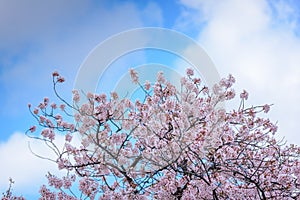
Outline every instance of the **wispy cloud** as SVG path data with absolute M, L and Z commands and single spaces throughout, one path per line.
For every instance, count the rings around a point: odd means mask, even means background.
M 10 114 L 17 115 L 26 111 L 26 105 L 28 101 L 37 102 L 45 95 L 51 95 L 51 72 L 56 69 L 60 71 L 67 78 L 66 93 L 71 91 L 78 68 L 88 54 L 95 46 L 108 37 L 121 31 L 142 26 L 142 22 L 140 18 L 140 12 L 133 3 L 127 3 L 113 4 L 109 6 L 105 4 L 95 5 L 90 3 L 72 2 L 61 3 L 61 1 L 51 1 L 50 5 L 44 4 L 37 1 L 29 1 L 24 5 L 17 4 L 14 0 L 0 6 L 3 9 L 7 9 L 8 11 L 1 13 L 1 27 L 5 30 L 0 37 L 2 41 L 6 41 L 7 45 L 1 42 L 0 47 L 0 80 L 3 98 L 0 99 L 2 107 L 0 113 L 4 115 Z M 9 29 L 9 26 L 20 27 L 17 32 Z
M 0 181 L 0 192 L 4 192 L 8 187 L 8 181 L 10 176 L 15 182 L 13 189 L 16 194 L 24 195 L 25 196 L 30 195 L 37 194 L 40 186 L 41 185 L 47 182 L 45 176 L 50 170 L 53 173 L 59 174 L 62 173 L 58 171 L 56 164 L 47 160 L 43 160 L 37 157 L 30 151 L 29 146 L 29 142 L 33 151 L 38 154 L 50 158 L 55 159 L 55 154 L 42 142 L 38 142 L 30 139 L 23 133 L 17 132 L 12 134 L 8 141 L 4 143 L 0 143 L 0 158 L 1 162 Z M 57 134 L 56 139 L 58 142 L 58 146 L 63 147 L 64 136 Z
M 231 0 L 219 2 L 211 1 L 212 2 L 203 1 L 183 0 L 182 2 L 187 8 L 195 10 L 191 18 L 202 17 L 203 21 L 200 20 L 196 25 L 201 26 L 199 33 L 198 40 L 207 49 L 208 53 L 214 60 L 221 76 L 225 76 L 231 72 L 237 79 L 237 83 L 236 88 L 238 92 L 245 88 L 250 92 L 250 96 L 249 105 L 256 104 L 273 103 L 275 104 L 270 115 L 273 122 L 278 120 L 280 137 L 285 136 L 289 142 L 300 144 L 300 138 L 297 129 L 299 123 L 299 119 L 298 115 L 300 111 L 298 104 L 300 100 L 300 95 L 298 92 L 300 85 L 300 69 L 299 65 L 300 61 L 300 39 L 295 32 L 299 27 L 297 23 L 299 10 L 295 10 L 292 5 L 285 1 L 241 1 Z M 182 17 L 187 24 L 193 24 L 183 14 Z

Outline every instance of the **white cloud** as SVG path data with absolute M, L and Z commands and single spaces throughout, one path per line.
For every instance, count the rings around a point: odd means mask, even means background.
M 193 16 L 202 16 L 205 21 L 205 26 L 202 22 L 197 24 L 200 27 L 198 40 L 205 48 L 216 64 L 218 70 L 223 77 L 231 72 L 237 79 L 236 89 L 238 93 L 245 87 L 250 93 L 250 100 L 248 101 L 250 105 L 254 104 L 275 103 L 269 117 L 274 121 L 278 120 L 280 136 L 285 136 L 289 142 L 300 144 L 300 137 L 297 128 L 299 121 L 298 115 L 300 111 L 298 104 L 300 100 L 300 93 L 296 92 L 300 89 L 300 70 L 299 66 L 300 60 L 300 39 L 296 36 L 295 31 L 296 26 L 295 21 L 296 12 L 290 5 L 283 1 L 273 2 L 272 6 L 265 1 L 240 1 L 236 0 L 218 1 L 209 2 L 203 1 L 184 0 L 182 3 L 194 11 Z
M 66 97 L 70 97 L 70 92 L 73 86 L 73 82 L 80 65 L 91 50 L 101 42 L 112 35 L 128 29 L 140 27 L 143 23 L 140 18 L 140 12 L 133 3 L 127 3 L 113 4 L 107 7 L 105 4 L 93 5 L 77 2 L 71 4 L 69 8 L 67 3 L 60 3 L 60 1 L 54 1 L 49 5 L 33 1 L 28 1 L 24 6 L 13 1 L 9 3 L 0 3 L 0 10 L 5 8 L 11 12 L 0 13 L 1 25 L 5 27 L 12 23 L 13 24 L 12 20 L 18 20 L 14 26 L 25 23 L 25 28 L 15 32 L 7 30 L 0 35 L 1 41 L 7 41 L 7 46 L 3 60 L 0 52 L 0 64 L 2 68 L 0 71 L 0 80 L 1 86 L 5 89 L 2 93 L 4 98 L 0 99 L 0 103 L 4 105 L 0 112 L 0 114 L 19 115 L 26 112 L 26 106 L 29 101 L 35 104 L 46 95 L 52 97 L 51 72 L 55 70 L 59 71 L 65 76 L 67 81 L 64 85 L 64 92 Z
M 0 48 L 6 48 L 13 49 L 17 48 L 28 40 L 38 40 L 56 34 L 62 24 L 67 23 L 71 25 L 82 17 L 89 7 L 89 1 L 69 1 L 71 0 L 63 1 L 56 0 L 52 1 L 44 2 L 34 0 L 20 1 L 13 0 L 11 1 L 0 1 L 0 25 L 2 28 L 0 35 L 1 41 Z
M 28 138 L 24 133 L 18 132 L 14 132 L 8 140 L 8 141 L 0 143 L 0 155 L 1 165 L 0 178 L 0 193 L 6 191 L 8 188 L 9 178 L 11 177 L 15 183 L 14 182 L 13 188 L 13 192 L 15 195 L 30 196 L 37 196 L 39 188 L 43 184 L 47 184 L 48 182 L 45 176 L 49 172 L 56 175 L 61 176 L 65 175 L 65 170 L 60 171 L 57 167 L 57 164 L 51 161 L 39 158 L 35 155 L 37 155 L 54 160 L 58 159 L 56 155 L 44 142 Z M 62 149 L 64 144 L 65 138 L 64 134 L 56 133 L 55 140 L 54 142 L 58 149 Z M 77 134 L 73 134 L 72 145 L 76 146 L 80 146 L 80 139 Z
M 27 195 L 37 194 L 40 186 L 47 183 L 45 176 L 49 171 L 56 174 L 60 174 L 55 163 L 45 160 L 39 158 L 34 155 L 30 150 L 28 145 L 29 141 L 31 146 L 32 150 L 39 155 L 54 159 L 55 159 L 54 153 L 42 142 L 35 141 L 27 137 L 24 133 L 17 132 L 12 134 L 8 141 L 4 143 L 0 143 L 0 158 L 1 162 L 0 181 L 0 192 L 4 192 L 8 187 L 8 181 L 10 176 L 15 182 L 13 186 L 14 193 L 26 196 Z M 57 142 L 60 147 L 62 146 L 64 140 L 64 136 L 57 134 L 56 137 Z

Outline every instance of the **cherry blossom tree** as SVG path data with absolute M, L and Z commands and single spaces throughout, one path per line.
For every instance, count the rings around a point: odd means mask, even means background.
M 274 135 L 277 130 L 277 126 L 264 116 L 270 109 L 271 105 L 253 106 L 247 107 L 248 92 L 244 91 L 239 95 L 240 103 L 235 109 L 227 110 L 223 106 L 225 102 L 235 98 L 235 92 L 233 88 L 235 81 L 234 77 L 230 75 L 222 80 L 212 88 L 205 87 L 199 78 L 195 77 L 192 69 L 187 69 L 186 76 L 182 77 L 179 89 L 166 80 L 162 72 L 157 73 L 157 81 L 153 84 L 139 82 L 138 73 L 131 69 L 130 74 L 134 84 L 138 84 L 145 95 L 140 99 L 134 100 L 126 98 L 120 98 L 114 91 L 110 95 L 86 93 L 80 96 L 81 91 L 73 90 L 73 102 L 67 102 L 58 92 L 57 85 L 66 81 L 57 71 L 53 73 L 54 92 L 60 100 L 62 104 L 51 103 L 47 97 L 35 108 L 29 105 L 29 110 L 37 121 L 38 127 L 33 126 L 25 133 L 30 137 L 45 143 L 56 154 L 57 158 L 51 161 L 56 162 L 59 169 L 65 171 L 65 176 L 61 177 L 51 173 L 47 174 L 48 184 L 41 186 L 40 191 L 41 199 L 215 199 L 300 199 L 300 163 L 299 158 L 300 148 L 295 145 L 287 145 L 282 141 L 276 140 Z M 59 148 L 56 142 L 56 134 L 65 134 L 65 142 L 63 147 Z M 80 144 L 76 144 L 72 141 L 76 135 L 80 137 Z M 39 130 L 41 134 L 32 133 Z

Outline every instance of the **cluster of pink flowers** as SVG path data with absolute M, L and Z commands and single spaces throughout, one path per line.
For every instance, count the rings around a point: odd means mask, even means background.
M 133 83 L 138 83 L 138 74 L 135 70 L 131 69 L 129 70 L 131 78 Z
M 58 155 L 56 162 L 60 170 L 66 170 L 67 176 L 60 178 L 50 174 L 46 177 L 50 180 L 48 186 L 42 186 L 40 192 L 42 198 L 47 199 L 55 198 L 62 199 L 147 199 L 151 198 L 158 199 L 283 199 L 300 198 L 300 163 L 299 158 L 300 148 L 294 145 L 288 146 L 277 141 L 273 136 L 277 130 L 277 126 L 261 115 L 270 111 L 270 105 L 256 106 L 247 107 L 245 102 L 248 98 L 248 93 L 244 90 L 240 95 L 241 104 L 234 110 L 228 111 L 222 107 L 223 103 L 235 97 L 235 92 L 232 87 L 235 82 L 234 76 L 230 75 L 210 89 L 202 84 L 201 79 L 194 77 L 193 69 L 187 69 L 187 76 L 181 78 L 181 88 L 179 89 L 166 80 L 162 72 L 158 72 L 157 81 L 152 84 L 148 81 L 144 84 L 139 83 L 137 72 L 131 69 L 130 74 L 134 83 L 139 84 L 145 92 L 145 97 L 140 100 L 120 99 L 116 93 L 111 93 L 110 98 L 103 94 L 96 94 L 88 93 L 84 97 L 77 91 L 73 90 L 73 102 L 69 103 L 65 101 L 55 92 L 63 102 L 62 114 L 58 114 L 56 104 L 51 104 L 49 110 L 49 99 L 45 99 L 38 107 L 33 109 L 32 114 L 42 129 L 40 137 L 28 135 L 44 142 Z M 65 134 L 65 146 L 60 150 L 55 144 L 55 134 L 58 130 Z M 54 71 L 53 76 L 54 88 L 65 79 Z M 72 143 L 72 137 L 78 133 L 81 137 L 81 144 L 77 145 Z M 66 120 L 73 111 L 74 122 L 70 123 Z M 79 194 L 72 190 L 77 180 Z M 32 126 L 30 132 L 36 131 L 36 127 Z

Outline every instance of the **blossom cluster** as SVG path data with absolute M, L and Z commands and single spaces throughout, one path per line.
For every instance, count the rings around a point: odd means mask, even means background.
M 32 135 L 37 129 L 36 125 L 29 129 L 28 136 L 44 142 L 56 153 L 58 168 L 66 171 L 66 176 L 60 178 L 49 173 L 47 177 L 49 181 L 48 186 L 43 185 L 40 190 L 41 199 L 82 199 L 86 198 L 95 199 L 242 199 L 283 199 L 300 198 L 300 163 L 299 158 L 300 148 L 294 145 L 288 146 L 275 139 L 274 135 L 278 127 L 262 115 L 270 110 L 270 105 L 245 107 L 245 102 L 248 98 L 248 92 L 244 90 L 240 95 L 241 104 L 235 109 L 228 111 L 222 105 L 236 96 L 233 87 L 235 80 L 232 74 L 222 80 L 212 88 L 205 87 L 200 78 L 194 76 L 193 69 L 187 69 L 187 75 L 181 78 L 181 87 L 177 88 L 165 78 L 162 72 L 158 73 L 156 82 L 152 84 L 147 81 L 142 85 L 139 81 L 137 73 L 131 68 L 130 72 L 133 82 L 141 86 L 146 95 L 140 99 L 133 100 L 126 98 L 120 99 L 114 91 L 109 97 L 105 94 L 91 94 L 81 95 L 79 91 L 73 90 L 73 102 L 68 103 L 56 92 L 56 85 L 65 81 L 57 72 L 53 72 L 53 81 L 56 94 L 63 103 L 59 106 L 54 103 L 50 104 L 47 97 L 35 108 L 29 109 L 42 129 L 39 136 Z M 57 132 L 65 133 L 65 143 L 62 149 L 58 148 L 55 142 Z M 75 135 L 80 135 L 81 141 L 80 145 L 73 144 L 72 140 Z M 73 121 L 69 122 L 71 116 Z M 74 190 L 77 184 L 78 188 Z

